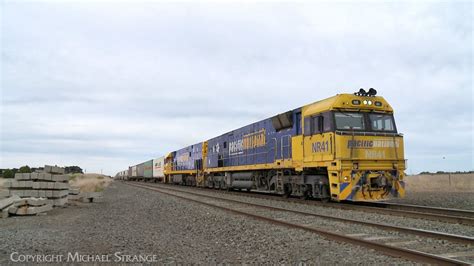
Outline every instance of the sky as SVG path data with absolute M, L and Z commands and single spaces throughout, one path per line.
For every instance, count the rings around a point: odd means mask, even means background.
M 133 165 L 294 108 L 341 93 L 352 93 L 361 88 L 374 88 L 393 106 L 398 130 L 404 135 L 408 175 L 424 171 L 439 171 L 474 170 L 472 37 L 473 5 L 471 1 L 455 1 L 435 2 L 428 1 L 308 2 L 220 2 L 82 1 L 2 1 L 0 17 L 1 51 L 0 168 L 10 168 L 24 165 L 41 166 L 45 164 L 78 165 L 87 171 L 112 175 Z

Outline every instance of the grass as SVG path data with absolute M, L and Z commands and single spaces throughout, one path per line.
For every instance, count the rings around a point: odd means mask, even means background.
M 104 190 L 107 186 L 109 186 L 112 181 L 112 179 L 106 176 L 98 174 L 79 174 L 74 177 L 75 178 L 70 178 L 69 182 L 72 187 L 80 188 L 78 189 L 82 192 L 100 192 Z

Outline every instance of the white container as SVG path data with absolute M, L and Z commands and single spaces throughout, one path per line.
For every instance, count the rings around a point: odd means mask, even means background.
M 165 157 L 164 156 L 153 160 L 153 177 L 156 178 L 163 178 L 164 176 L 164 161 Z

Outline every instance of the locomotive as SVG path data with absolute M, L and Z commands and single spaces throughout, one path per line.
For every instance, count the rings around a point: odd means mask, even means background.
M 117 174 L 117 178 L 131 180 L 148 180 L 175 184 L 233 190 L 264 191 L 283 195 L 334 201 L 380 201 L 405 195 L 404 173 L 406 162 L 404 155 L 403 135 L 397 131 L 392 108 L 384 98 L 376 95 L 377 91 L 371 88 L 368 92 L 362 89 L 353 94 L 341 94 L 294 109 L 234 130 L 213 138 L 169 153 L 165 156 L 134 166 Z

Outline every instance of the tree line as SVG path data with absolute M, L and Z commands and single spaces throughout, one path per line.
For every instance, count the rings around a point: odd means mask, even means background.
M 453 172 L 445 171 L 440 171 L 434 172 L 424 171 L 419 173 L 421 174 L 419 175 L 426 174 L 430 175 L 443 174 L 467 174 L 474 173 L 474 171 L 457 171 Z
M 44 170 L 44 168 L 42 167 L 30 167 L 26 165 L 19 168 L 4 169 L 0 169 L 0 177 L 7 178 L 14 178 L 15 174 L 18 173 L 31 173 Z M 65 173 L 68 174 L 72 174 L 76 173 L 83 174 L 83 169 L 78 166 L 66 166 L 65 169 Z

